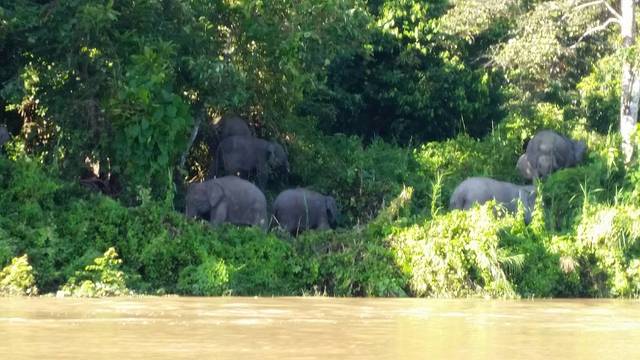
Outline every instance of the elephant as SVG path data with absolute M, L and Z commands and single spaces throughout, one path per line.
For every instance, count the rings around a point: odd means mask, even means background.
M 227 176 L 188 185 L 185 203 L 185 215 L 190 218 L 202 218 L 209 221 L 211 225 L 218 225 L 225 222 L 238 225 L 251 225 L 258 226 L 265 230 L 267 229 L 267 205 L 265 196 L 260 189 L 250 182 L 235 176 Z
M 338 213 L 336 201 L 333 197 L 324 195 L 317 192 L 302 188 L 295 188 L 286 190 L 280 193 L 273 202 L 273 215 L 278 224 L 292 235 L 296 235 L 301 232 L 308 229 L 314 229 L 325 230 L 330 228 L 335 229 L 337 225 L 337 221 Z
M 247 122 L 240 117 L 234 114 L 227 114 L 222 117 L 218 126 L 220 134 L 219 139 L 222 140 L 228 137 L 233 136 L 254 136 Z
M 240 174 L 239 176 L 249 179 L 255 173 L 257 186 L 264 190 L 267 182 L 272 176 L 275 170 L 289 174 L 289 164 L 286 152 L 280 144 L 248 136 L 230 136 L 222 141 L 217 148 L 215 163 L 210 166 L 209 173 L 209 177 L 220 175 L 233 175 Z
M 587 149 L 585 141 L 575 141 L 570 139 L 551 130 L 544 130 L 539 132 L 528 142 L 525 154 L 521 155 L 517 163 L 516 167 L 523 178 L 530 180 L 537 178 L 544 178 L 555 171 L 564 168 L 575 166 L 583 161 Z
M 488 201 L 493 200 L 502 205 L 511 213 L 517 212 L 518 202 L 522 202 L 525 210 L 525 224 L 529 224 L 531 220 L 533 210 L 535 205 L 536 193 L 535 185 L 526 185 L 522 186 L 485 177 L 470 177 L 461 182 L 455 189 L 450 199 L 449 209 L 459 209 L 466 210 L 472 207 L 475 203 L 482 204 Z
M 5 126 L 0 126 L 0 152 L 2 152 L 2 148 L 6 142 L 7 142 L 10 140 L 11 136 L 9 132 Z

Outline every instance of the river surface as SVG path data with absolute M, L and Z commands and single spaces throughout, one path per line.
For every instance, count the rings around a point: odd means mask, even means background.
M 0 298 L 0 359 L 336 359 L 640 359 L 640 301 L 569 300 L 531 301 L 386 299 L 300 298 L 242 298 L 234 297 L 212 298 L 153 297 L 147 298 L 84 299 L 32 298 Z

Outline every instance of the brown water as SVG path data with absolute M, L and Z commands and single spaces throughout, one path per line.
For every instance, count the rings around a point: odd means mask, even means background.
M 308 298 L 166 298 L 70 299 L 42 298 L 0 298 L 0 359 L 270 359 L 279 358 L 314 359 L 397 359 L 401 358 L 436 359 L 640 359 L 640 301 L 494 301 L 470 300 L 362 299 Z

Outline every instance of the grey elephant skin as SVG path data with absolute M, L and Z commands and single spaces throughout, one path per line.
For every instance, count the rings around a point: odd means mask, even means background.
M 536 191 L 534 186 L 530 185 L 523 186 L 484 177 L 472 177 L 466 179 L 457 186 L 450 199 L 450 209 L 457 209 L 466 210 L 470 208 L 475 204 L 482 204 L 493 199 L 499 204 L 503 205 L 508 212 L 515 213 L 518 207 L 518 202 L 522 202 L 525 210 L 525 223 L 530 224 L 532 213 L 535 205 Z
M 216 175 L 238 175 L 243 178 L 248 179 L 255 175 L 257 184 L 261 189 L 265 189 L 268 179 L 273 178 L 276 173 L 289 173 L 289 164 L 286 152 L 280 144 L 248 136 L 230 136 L 222 141 L 217 148 L 215 163 L 210 167 L 209 176 Z
M 267 226 L 267 208 L 266 199 L 262 191 L 253 184 L 236 176 L 223 177 L 189 185 L 186 196 L 185 215 L 192 218 L 198 217 L 207 220 L 213 225 L 228 223 L 239 225 L 252 225 L 259 226 L 266 230 Z
M 9 132 L 5 126 L 0 126 L 0 152 L 2 152 L 2 148 L 6 142 L 7 142 L 10 140 L 11 136 Z
M 522 177 L 529 180 L 536 178 L 544 178 L 550 174 L 560 169 L 575 166 L 583 161 L 587 149 L 585 141 L 575 141 L 553 131 L 548 130 L 544 130 L 539 132 L 528 142 L 525 154 L 520 157 L 516 166 Z
M 248 124 L 245 120 L 238 116 L 234 114 L 227 114 L 220 119 L 219 130 L 220 134 L 219 139 L 222 140 L 231 136 L 254 136 Z
M 333 197 L 324 195 L 317 192 L 300 188 L 295 189 L 289 189 L 282 192 L 275 199 L 273 205 L 273 214 L 278 224 L 292 235 L 296 235 L 304 230 L 313 229 L 325 230 L 331 228 L 335 229 L 337 225 L 337 221 L 338 213 L 336 201 Z

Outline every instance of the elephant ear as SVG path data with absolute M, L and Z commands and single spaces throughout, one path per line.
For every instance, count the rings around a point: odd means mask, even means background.
M 574 155 L 574 159 L 576 164 L 581 163 L 586 153 L 587 147 L 586 143 L 583 141 L 574 141 L 573 143 Z
M 516 168 L 518 169 L 522 177 L 526 179 L 530 180 L 538 176 L 537 172 L 529 160 L 527 154 L 522 154 L 524 155 L 521 155 L 517 162 Z
M 277 160 L 276 151 L 276 147 L 274 143 L 270 142 L 267 146 L 266 148 L 267 152 L 267 161 L 270 165 L 274 165 Z
M 185 213 L 187 217 L 194 218 L 199 216 L 203 216 L 203 214 L 208 213 L 210 208 L 208 196 L 208 191 L 206 182 L 204 183 L 193 183 L 188 186 L 185 202 Z
M 272 169 L 280 168 L 284 168 L 288 174 L 289 171 L 289 165 L 287 155 L 284 149 L 284 147 L 277 143 L 270 142 L 267 147 L 267 161 Z
M 225 196 L 225 194 L 224 190 L 221 185 L 215 182 L 212 182 L 208 190 L 208 201 L 211 209 L 215 208 L 222 200 Z
M 337 206 L 336 202 L 334 198 L 328 195 L 325 199 L 327 218 L 330 224 L 334 227 L 335 227 L 337 223 L 338 213 Z

